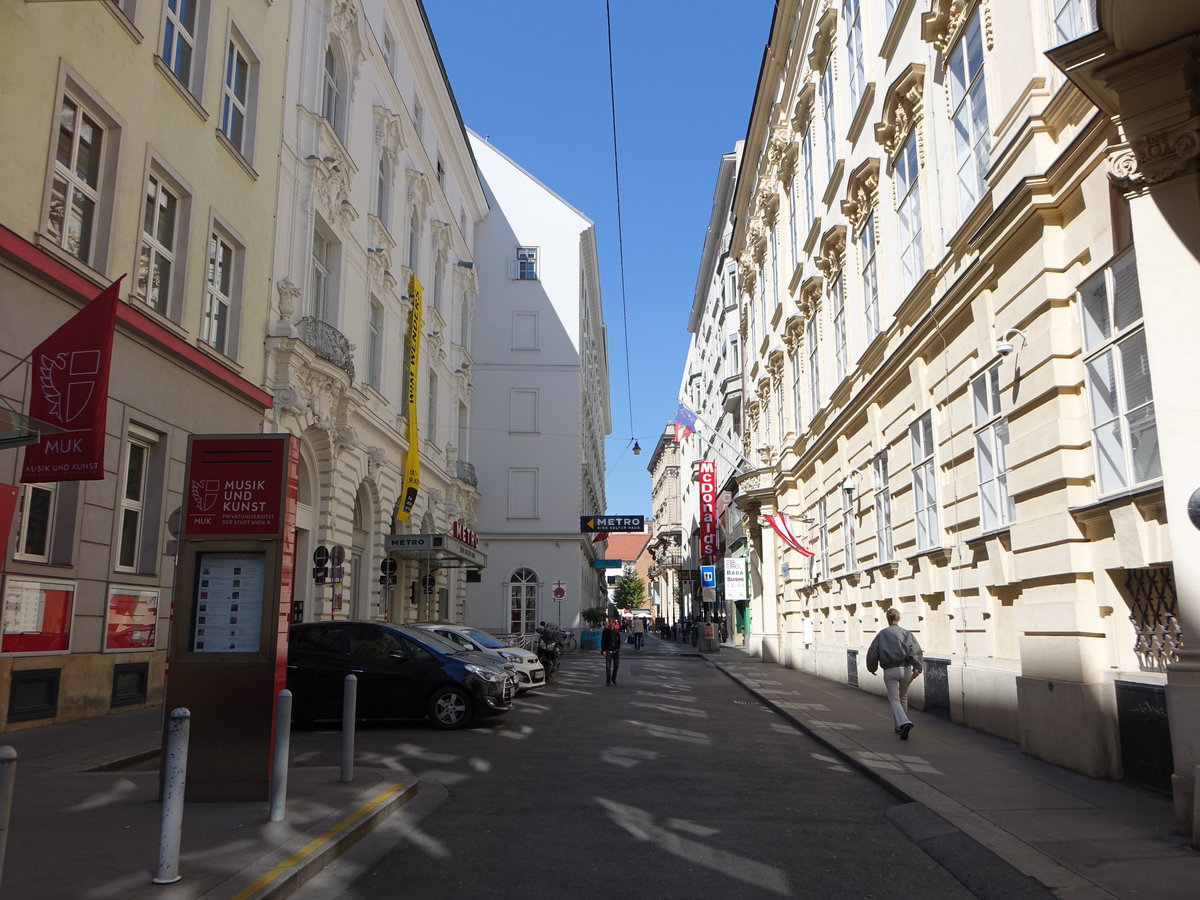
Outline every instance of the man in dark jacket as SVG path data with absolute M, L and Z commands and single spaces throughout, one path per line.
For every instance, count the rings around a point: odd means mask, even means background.
M 923 672 L 923 653 L 915 637 L 907 630 L 899 626 L 900 613 L 896 608 L 891 608 L 885 613 L 889 626 L 877 633 L 868 650 L 866 663 L 868 670 L 872 675 L 882 666 L 889 701 L 895 722 L 895 731 L 906 741 L 913 726 L 907 715 L 907 690 L 912 681 Z
M 601 635 L 600 646 L 600 652 L 605 655 L 606 667 L 606 684 L 616 684 L 617 673 L 619 668 L 619 659 L 621 644 L 621 635 L 618 622 L 609 619 L 606 623 Z

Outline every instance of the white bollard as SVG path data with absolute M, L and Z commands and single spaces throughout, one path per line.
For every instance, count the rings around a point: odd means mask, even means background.
M 9 819 L 12 804 L 17 754 L 16 750 L 10 746 L 0 746 L 0 876 L 2 878 Z
M 292 693 L 285 688 L 278 693 L 277 700 L 270 788 L 269 821 L 274 822 L 283 821 L 285 817 L 290 744 L 290 733 L 292 702 Z
M 350 674 L 345 677 L 344 684 L 340 782 L 344 783 L 353 781 L 357 684 L 357 679 L 354 674 Z
M 162 819 L 157 873 L 152 880 L 154 884 L 169 884 L 179 881 L 181 877 L 178 871 L 184 801 L 190 722 L 191 715 L 189 710 L 181 707 L 172 711 L 169 718 L 166 752 L 166 767 L 163 788 Z

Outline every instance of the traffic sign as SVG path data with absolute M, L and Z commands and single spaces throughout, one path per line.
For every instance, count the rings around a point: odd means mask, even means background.
M 342 565 L 344 561 L 344 548 L 340 545 L 333 545 L 330 549 L 330 561 L 332 565 L 336 567 Z
M 383 575 L 394 575 L 397 570 L 397 563 L 395 559 L 391 557 L 385 557 L 380 564 L 380 570 Z
M 701 579 L 701 588 L 707 588 L 715 587 L 716 582 L 715 569 L 715 565 L 700 565 Z
M 326 566 L 330 557 L 329 549 L 324 545 L 319 545 L 314 549 L 313 556 L 313 561 L 315 566 Z
M 631 516 L 605 515 L 595 515 L 591 516 L 580 516 L 580 529 L 582 533 L 638 533 L 645 530 L 645 517 L 641 515 Z

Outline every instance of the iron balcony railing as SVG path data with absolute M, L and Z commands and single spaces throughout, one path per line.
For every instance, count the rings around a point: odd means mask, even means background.
M 352 380 L 355 374 L 354 363 L 350 343 L 340 331 L 330 324 L 313 316 L 306 316 L 297 323 L 297 331 L 302 342 L 311 349 L 318 357 L 327 361 L 345 371 Z
M 455 465 L 455 477 L 459 480 L 473 487 L 478 485 L 475 468 L 471 463 L 461 460 L 456 460 Z

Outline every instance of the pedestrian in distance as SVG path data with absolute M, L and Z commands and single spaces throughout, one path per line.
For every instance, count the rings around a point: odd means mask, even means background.
M 606 678 L 606 684 L 616 684 L 621 644 L 621 633 L 619 627 L 619 623 L 614 620 L 607 620 L 602 631 L 600 642 L 600 652 L 605 656 Z
M 907 714 L 907 692 L 912 681 L 921 675 L 923 668 L 923 654 L 920 645 L 911 633 L 899 625 L 900 613 L 896 608 L 889 608 L 886 613 L 888 626 L 877 633 L 868 650 L 867 657 L 867 669 L 872 674 L 876 674 L 878 668 L 882 666 L 888 697 L 895 723 L 895 730 L 902 740 L 908 740 L 913 724 Z
M 631 625 L 631 634 L 633 639 L 632 643 L 635 651 L 640 651 L 643 645 L 645 628 L 645 619 L 639 616 L 635 616 L 632 620 Z

